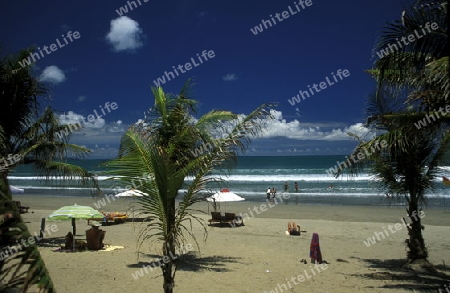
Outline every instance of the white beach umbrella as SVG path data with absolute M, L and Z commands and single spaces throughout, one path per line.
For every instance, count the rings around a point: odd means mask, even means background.
M 211 196 L 207 198 L 207 201 L 212 202 L 229 202 L 242 201 L 246 199 L 232 192 L 222 192 L 220 191 Z
M 137 197 L 147 196 L 148 194 L 136 189 L 131 189 L 117 194 L 114 196 L 119 197 L 129 197 L 133 198 L 132 211 L 132 215 L 133 219 L 135 217 L 135 213 L 134 198 Z
M 131 189 L 117 194 L 114 196 L 119 197 L 131 197 L 140 196 L 149 195 L 139 190 L 135 189 Z
M 216 203 L 225 202 L 231 202 L 242 201 L 246 199 L 242 197 L 232 192 L 231 192 L 227 189 L 222 189 L 222 190 L 207 198 L 206 200 L 213 203 L 213 206 L 215 211 L 217 210 Z M 226 207 L 225 205 L 225 209 L 226 211 Z M 209 210 L 209 205 L 208 208 Z

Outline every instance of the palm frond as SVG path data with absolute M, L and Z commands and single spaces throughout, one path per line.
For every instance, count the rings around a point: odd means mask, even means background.
M 130 127 L 122 138 L 118 158 L 104 164 L 110 169 L 105 174 L 115 175 L 114 180 L 136 187 L 147 195 L 138 198 L 139 207 L 137 210 L 140 216 L 146 219 L 140 226 L 136 251 L 140 251 L 142 244 L 147 241 L 153 244 L 162 243 L 162 255 L 167 256 L 182 248 L 187 241 L 192 240 L 199 246 L 194 231 L 194 223 L 200 224 L 203 229 L 204 240 L 207 236 L 206 225 L 202 218 L 195 215 L 196 210 L 193 206 L 204 199 L 203 192 L 209 183 L 221 180 L 215 176 L 211 176 L 213 170 L 224 167 L 229 161 L 236 158 L 238 151 L 244 151 L 253 136 L 260 134 L 267 117 L 271 117 L 269 104 L 262 105 L 250 114 L 242 118 L 231 112 L 215 110 L 208 113 L 195 122 L 193 115 L 197 102 L 189 98 L 190 80 L 177 96 L 166 94 L 161 87 L 151 89 L 155 97 L 155 104 L 150 110 L 146 119 Z M 166 292 L 171 292 L 177 264 L 173 259 L 162 266 Z M 195 153 L 195 149 L 205 143 L 211 144 L 211 149 L 205 152 Z M 180 194 L 181 188 L 187 188 L 184 193 Z M 139 186 L 134 184 L 138 180 Z
M 8 289 L 19 289 L 25 292 L 36 285 L 42 292 L 54 292 L 54 286 L 40 254 L 32 236 L 28 230 L 22 219 L 15 203 L 11 200 L 11 196 L 9 190 L 9 186 L 0 183 L 0 196 L 2 204 L 0 207 L 0 215 L 2 219 L 0 226 L 0 251 L 1 255 L 0 260 L 0 274 L 2 281 L 0 285 L 0 291 L 4 291 Z M 29 242 L 31 237 L 34 241 Z

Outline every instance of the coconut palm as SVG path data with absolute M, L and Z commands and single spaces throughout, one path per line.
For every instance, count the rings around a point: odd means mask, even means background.
M 246 149 L 251 137 L 261 132 L 265 118 L 271 117 L 268 110 L 269 105 L 263 105 L 242 119 L 227 111 L 211 111 L 197 120 L 192 117 L 196 102 L 186 96 L 190 85 L 189 81 L 177 96 L 166 94 L 161 87 L 152 89 L 156 104 L 150 109 L 148 118 L 129 128 L 122 139 L 118 158 L 105 164 L 113 169 L 108 173 L 118 175 L 117 179 L 130 186 L 136 180 L 140 180 L 140 190 L 149 195 L 139 197 L 140 211 L 145 215 L 147 220 L 139 233 L 138 250 L 143 242 L 148 240 L 162 244 L 162 259 L 166 260 L 161 266 L 164 282 L 164 292 L 173 292 L 178 261 L 173 256 L 183 252 L 183 247 L 190 237 L 198 245 L 191 226 L 196 222 L 202 226 L 206 237 L 206 226 L 203 220 L 194 214 L 193 204 L 204 200 L 205 195 L 200 193 L 206 189 L 208 183 L 220 180 L 210 174 L 217 168 L 228 167 L 236 159 L 238 152 Z M 212 148 L 207 151 L 196 153 L 191 150 L 210 142 Z M 187 190 L 180 194 L 182 188 Z
M 0 158 L 14 158 L 14 160 L 7 160 L 0 169 L 0 276 L 1 281 L 0 292 L 9 288 L 19 288 L 25 292 L 36 284 L 43 292 L 54 292 L 54 287 L 50 277 L 36 245 L 29 239 L 34 239 L 24 222 L 15 203 L 13 202 L 8 180 L 8 173 L 19 164 L 34 164 L 40 173 L 48 178 L 52 175 L 61 175 L 65 178 L 73 176 L 79 176 L 88 180 L 93 180 L 91 174 L 80 168 L 66 163 L 63 159 L 68 155 L 82 156 L 90 152 L 87 149 L 68 143 L 70 136 L 59 137 L 54 134 L 68 126 L 59 125 L 56 117 L 51 108 L 47 107 L 42 113 L 38 100 L 46 95 L 47 89 L 33 76 L 32 67 L 19 68 L 18 62 L 30 54 L 32 49 L 20 51 L 17 55 L 3 55 L 0 59 L 0 100 L 2 104 L 0 108 Z
M 405 102 L 418 106 L 417 110 L 428 111 L 437 110 L 440 106 L 445 106 L 446 101 L 450 96 L 450 83 L 449 66 L 450 44 L 448 28 L 450 21 L 448 0 L 428 1 L 419 0 L 415 5 L 406 9 L 402 12 L 401 19 L 388 23 L 382 32 L 373 50 L 378 56 L 374 70 L 370 72 L 375 76 L 380 89 L 386 89 L 386 85 L 392 86 L 393 97 L 404 96 L 404 91 L 409 92 Z M 414 35 L 415 40 L 406 45 L 398 40 Z M 390 48 L 387 55 L 380 57 L 379 52 Z
M 426 264 L 428 255 L 422 232 L 423 227 L 418 216 L 425 203 L 425 193 L 433 188 L 432 181 L 438 175 L 437 166 L 442 163 L 443 156 L 449 149 L 449 135 L 448 127 L 450 120 L 445 116 L 432 122 L 429 116 L 438 117 L 437 113 L 442 110 L 449 96 L 450 89 L 448 64 L 450 51 L 448 31 L 448 1 L 418 1 L 414 6 L 404 11 L 400 20 L 388 24 L 373 51 L 378 52 L 394 44 L 403 37 L 418 31 L 423 35 L 422 27 L 428 24 L 436 23 L 438 29 L 427 31 L 427 34 L 403 47 L 398 47 L 376 61 L 374 69 L 368 72 L 377 80 L 377 92 L 369 98 L 367 110 L 368 117 L 367 126 L 375 131 L 375 137 L 367 141 L 361 139 L 351 156 L 356 157 L 364 150 L 369 150 L 370 156 L 364 151 L 365 156 L 353 164 L 342 164 L 341 169 L 348 168 L 351 174 L 358 174 L 362 168 L 370 166 L 372 172 L 379 181 L 384 191 L 391 192 L 403 198 L 407 202 L 408 228 L 409 237 L 406 242 L 408 248 L 407 257 L 408 262 Z M 418 127 L 418 122 L 428 117 L 429 122 L 423 127 Z M 386 147 L 381 149 L 377 147 L 382 141 Z M 339 171 L 335 174 L 339 176 L 343 173 Z
M 413 123 L 419 115 L 412 111 L 407 109 L 395 111 L 395 115 L 385 112 L 386 108 L 380 107 L 380 95 L 369 101 L 373 102 L 371 109 L 373 111 L 378 107 L 379 111 L 366 126 L 377 131 L 372 139 L 367 140 L 357 137 L 359 143 L 350 156 L 357 159 L 355 163 L 350 160 L 351 164 L 341 164 L 340 169 L 335 175 L 339 176 L 343 174 L 343 170 L 347 168 L 351 175 L 356 175 L 368 169 L 380 189 L 384 193 L 389 193 L 406 203 L 408 238 L 405 242 L 408 248 L 407 253 L 407 263 L 427 264 L 428 253 L 422 233 L 423 227 L 421 219 L 424 215 L 423 209 L 426 204 L 425 195 L 427 191 L 433 191 L 433 181 L 440 175 L 438 166 L 442 164 L 449 149 L 450 131 L 432 127 L 426 127 L 418 130 Z M 385 98 L 385 107 L 393 98 Z

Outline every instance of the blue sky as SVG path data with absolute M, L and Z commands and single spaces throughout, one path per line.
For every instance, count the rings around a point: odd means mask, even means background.
M 344 0 L 340 1 L 326 0 L 305 2 L 303 6 L 296 1 L 236 1 L 177 0 L 161 1 L 131 1 L 115 0 L 90 2 L 86 1 L 26 0 L 27 1 L 1 1 L 0 43 L 8 53 L 30 46 L 40 47 L 43 55 L 33 64 L 36 74 L 51 87 L 51 106 L 61 113 L 61 122 L 86 121 L 82 130 L 72 136 L 72 142 L 83 145 L 93 150 L 92 158 L 115 156 L 120 138 L 128 126 L 143 117 L 144 111 L 153 105 L 154 101 L 150 91 L 153 81 L 180 64 L 184 65 L 193 58 L 198 65 L 161 85 L 167 92 L 178 92 L 187 78 L 194 78 L 196 85 L 192 95 L 199 101 L 198 114 L 203 114 L 213 109 L 225 109 L 240 114 L 247 114 L 264 102 L 279 102 L 274 114 L 277 119 L 269 122 L 267 131 L 262 138 L 255 140 L 248 155 L 300 155 L 349 154 L 356 143 L 346 135 L 347 130 L 362 134 L 367 130 L 363 127 L 365 98 L 373 89 L 374 83 L 364 70 L 370 68 L 374 60 L 372 48 L 385 23 L 399 18 L 407 0 Z M 347 76 L 293 105 L 288 100 L 317 83 L 330 81 L 339 69 L 349 71 Z M 200 64 L 197 55 L 205 51 L 214 51 L 214 57 Z M 274 17 L 272 24 L 255 35 L 251 30 L 262 24 L 262 20 L 270 21 Z M 94 111 L 103 116 L 90 122 L 88 118 Z M 42 47 L 57 43 L 57 38 L 61 45 L 44 51 Z M 284 12 L 285 18 L 279 21 L 274 14 Z M 68 38 L 68 32 L 79 33 L 78 38 Z M 116 109 L 106 108 L 108 102 L 117 104 Z M 120 11 L 120 7 L 127 7 L 128 12 Z

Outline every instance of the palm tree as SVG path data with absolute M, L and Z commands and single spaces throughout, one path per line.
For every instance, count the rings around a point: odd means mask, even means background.
M 449 149 L 450 134 L 448 127 L 450 120 L 445 116 L 432 122 L 430 117 L 441 112 L 449 96 L 450 88 L 449 61 L 450 45 L 448 33 L 448 1 L 418 1 L 415 5 L 402 13 L 402 19 L 387 25 L 374 49 L 377 52 L 390 47 L 402 38 L 418 31 L 423 36 L 403 47 L 399 47 L 375 61 L 375 69 L 368 71 L 377 81 L 377 92 L 369 98 L 367 110 L 368 117 L 367 126 L 375 131 L 375 137 L 366 142 L 359 138 L 359 143 L 351 155 L 359 159 L 355 164 L 341 164 L 342 169 L 349 168 L 351 174 L 358 174 L 362 168 L 370 166 L 372 172 L 381 184 L 381 188 L 404 198 L 407 204 L 407 212 L 410 223 L 408 227 L 409 238 L 406 242 L 408 247 L 407 262 L 427 265 L 428 253 L 422 233 L 423 227 L 419 215 L 425 203 L 425 193 L 433 188 L 433 180 L 438 174 L 437 166 L 442 163 L 445 154 Z M 438 28 L 423 35 L 422 27 L 427 24 L 436 24 Z M 417 122 L 427 118 L 429 122 L 421 128 Z M 377 147 L 384 141 L 385 148 Z M 339 176 L 343 173 L 339 171 L 335 174 Z M 366 156 L 358 156 L 359 152 Z
M 238 152 L 246 149 L 251 137 L 261 132 L 264 119 L 271 116 L 268 111 L 269 105 L 263 105 L 242 119 L 227 111 L 211 111 L 195 121 L 193 117 L 196 102 L 186 97 L 190 85 L 189 81 L 177 96 L 166 94 L 161 87 L 151 89 L 155 98 L 155 105 L 150 111 L 147 119 L 129 128 L 122 139 L 118 158 L 105 164 L 113 170 L 108 172 L 121 177 L 116 178 L 126 184 L 132 184 L 133 180 L 140 179 L 140 190 L 149 195 L 139 198 L 142 213 L 146 216 L 146 223 L 140 232 L 138 242 L 138 251 L 143 241 L 162 242 L 162 259 L 166 260 L 161 266 L 164 282 L 164 292 L 173 292 L 178 261 L 174 256 L 183 252 L 183 246 L 188 242 L 188 235 L 198 245 L 192 226 L 195 221 L 203 227 L 206 240 L 206 226 L 202 219 L 195 215 L 193 205 L 206 197 L 201 194 L 209 183 L 220 180 L 210 175 L 214 169 L 230 165 L 236 159 Z M 212 147 L 208 152 L 196 153 L 191 151 L 206 143 L 210 143 Z M 182 188 L 187 190 L 180 194 Z M 232 131 L 224 132 L 227 128 Z
M 355 136 L 360 141 L 349 158 L 357 158 L 356 162 L 341 164 L 341 170 L 336 173 L 337 177 L 343 174 L 342 170 L 347 168 L 351 175 L 356 175 L 368 168 L 378 186 L 383 193 L 390 194 L 405 201 L 407 206 L 406 210 L 408 217 L 404 221 L 410 224 L 407 226 L 409 238 L 405 241 L 408 248 L 407 255 L 408 263 L 427 264 L 428 253 L 422 233 L 423 227 L 420 219 L 424 217 L 423 209 L 426 204 L 425 192 L 433 190 L 433 181 L 440 175 L 438 166 L 442 164 L 449 149 L 450 132 L 428 127 L 418 130 L 413 123 L 419 115 L 409 109 L 396 110 L 394 114 L 385 111 L 392 98 L 384 97 L 384 108 L 380 104 L 380 94 L 376 99 L 368 100 L 372 102 L 371 112 L 378 108 L 378 114 L 371 116 L 372 118 L 366 126 L 376 131 L 376 135 L 367 141 Z M 394 107 L 391 102 L 390 107 Z
M 20 51 L 17 55 L 0 55 L 0 99 L 2 106 L 0 110 L 0 158 L 11 157 L 15 160 L 8 160 L 8 164 L 4 164 L 0 171 L 0 278 L 2 282 L 0 286 L 0 292 L 9 288 L 19 288 L 24 292 L 36 284 L 42 292 L 54 292 L 54 286 L 36 245 L 29 239 L 34 239 L 24 223 L 17 207 L 13 201 L 8 180 L 8 174 L 16 165 L 33 163 L 41 173 L 48 178 L 52 175 L 61 175 L 65 178 L 76 176 L 95 182 L 94 177 L 83 169 L 66 163 L 64 159 L 67 155 L 84 156 L 90 150 L 68 143 L 70 135 L 61 138 L 55 134 L 68 126 L 59 125 L 56 117 L 51 108 L 47 107 L 40 116 L 39 97 L 46 96 L 47 90 L 34 76 L 31 67 L 17 69 L 18 61 L 27 57 L 33 50 L 29 49 Z
M 403 11 L 401 19 L 387 24 L 373 49 L 374 53 L 389 49 L 388 54 L 376 60 L 374 70 L 368 71 L 375 76 L 380 89 L 385 89 L 390 85 L 394 99 L 404 95 L 404 91 L 409 92 L 405 102 L 416 105 L 417 110 L 426 112 L 435 110 L 445 105 L 446 101 L 450 96 L 450 83 L 449 66 L 450 44 L 449 33 L 450 13 L 447 0 L 432 1 L 428 0 L 419 0 L 415 5 Z M 416 39 L 411 42 L 405 40 L 412 34 Z M 407 45 L 400 41 L 403 37 Z

